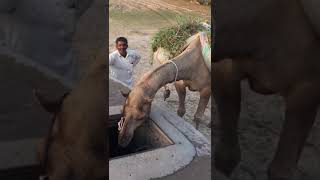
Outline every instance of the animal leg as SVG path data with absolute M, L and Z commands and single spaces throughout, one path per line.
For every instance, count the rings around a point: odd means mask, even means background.
M 219 114 L 220 122 L 221 122 L 220 127 L 221 133 L 217 146 L 216 144 L 214 164 L 216 168 L 227 176 L 229 176 L 240 161 L 241 155 L 237 132 L 239 115 L 240 113 L 241 91 L 241 87 L 240 85 L 241 79 L 240 75 L 236 73 L 231 60 L 224 60 L 214 64 L 212 73 L 213 73 L 212 83 L 214 84 L 213 91 Z
M 175 85 L 174 83 L 179 99 L 179 106 L 177 112 L 177 114 L 181 117 L 183 117 L 186 111 L 185 106 L 186 89 L 185 84 L 184 86 L 183 81 L 177 81 L 176 83 L 175 81 Z
M 194 116 L 194 121 L 196 124 L 196 129 L 200 128 L 199 127 L 199 124 L 201 120 L 203 117 L 204 112 L 207 105 L 209 101 L 211 94 L 211 87 L 206 87 L 208 88 L 204 88 L 200 93 L 200 98 L 198 106 L 196 112 Z
M 164 101 L 166 101 L 166 99 L 170 97 L 170 91 L 168 87 L 166 86 L 168 85 L 164 85 L 164 91 L 163 98 L 164 96 Z
M 278 144 L 278 148 L 276 152 L 275 156 L 268 170 L 269 180 L 290 180 L 296 167 L 307 137 L 314 122 L 317 111 L 319 97 L 318 93 L 319 89 L 308 87 L 299 87 L 292 91 L 286 99 L 286 115 L 284 125 L 280 137 Z

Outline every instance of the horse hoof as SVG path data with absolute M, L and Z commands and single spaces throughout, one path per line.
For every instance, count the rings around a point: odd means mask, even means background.
M 180 110 L 178 109 L 177 113 L 179 117 L 183 117 L 185 113 L 185 110 Z

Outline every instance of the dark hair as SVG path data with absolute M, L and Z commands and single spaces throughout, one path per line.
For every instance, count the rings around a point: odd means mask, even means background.
M 116 42 L 116 45 L 119 41 L 124 42 L 127 44 L 128 44 L 128 42 L 126 38 L 124 37 L 118 37 L 115 42 Z

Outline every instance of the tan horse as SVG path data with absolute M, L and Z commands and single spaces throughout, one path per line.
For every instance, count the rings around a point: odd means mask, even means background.
M 153 57 L 153 61 L 154 61 L 156 66 L 167 63 L 170 59 L 170 52 L 165 49 L 160 47 L 154 52 Z M 183 51 L 195 38 L 199 38 L 200 36 L 200 40 L 202 49 L 203 50 L 206 45 L 209 45 L 208 39 L 206 34 L 200 33 L 198 33 L 192 36 L 187 39 L 185 44 L 184 47 L 182 47 L 180 51 Z M 167 85 L 167 84 L 163 86 L 164 88 L 164 92 L 163 97 L 165 102 L 167 98 L 170 97 L 170 93 L 171 93 Z M 207 58 L 204 58 L 206 64 L 210 71 L 211 73 L 211 53 L 209 57 L 208 55 Z M 184 87 L 180 87 L 184 84 L 183 80 L 179 80 L 181 81 L 174 82 L 178 94 L 180 92 L 178 89 L 178 88 L 182 88 Z M 185 114 L 183 113 L 178 112 L 178 115 L 182 117 Z M 209 54 L 203 54 L 204 56 Z M 208 126 L 211 127 L 210 123 Z
M 186 86 L 192 91 L 200 91 L 200 99 L 197 110 L 194 116 L 194 120 L 198 126 L 199 122 L 203 116 L 206 107 L 211 95 L 211 74 L 203 59 L 201 49 L 201 44 L 198 36 L 190 43 L 180 55 L 172 59 L 173 62 L 164 64 L 145 74 L 139 80 L 130 93 L 122 94 L 127 98 L 123 108 L 123 119 L 120 123 L 119 144 L 122 146 L 127 146 L 133 137 L 135 129 L 141 125 L 149 116 L 152 101 L 157 91 L 166 84 L 176 81 L 183 80 L 175 83 L 176 88 L 179 96 L 179 104 L 178 113 L 181 117 L 185 112 L 185 104 Z

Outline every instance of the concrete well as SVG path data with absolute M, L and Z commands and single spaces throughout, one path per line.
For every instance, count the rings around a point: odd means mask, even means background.
M 199 178 L 204 180 L 211 179 L 211 149 L 210 144 L 206 138 L 190 124 L 181 118 L 174 112 L 165 107 L 165 106 L 153 103 L 151 109 L 150 118 L 148 124 L 137 130 L 137 133 L 134 138 L 135 140 L 141 138 L 145 138 L 154 140 L 158 138 L 163 140 L 159 143 L 156 141 L 157 146 L 154 146 L 149 149 L 145 149 L 137 152 L 131 152 L 116 158 L 109 159 L 109 168 L 110 180 L 136 180 L 161 179 L 165 180 L 174 179 L 182 179 L 189 180 Z M 109 117 L 114 117 L 118 116 L 119 121 L 120 108 L 125 99 L 121 95 L 119 90 L 128 90 L 128 87 L 114 79 L 109 79 L 109 97 L 112 95 L 109 99 Z M 142 137 L 141 132 L 145 132 Z M 191 167 L 192 171 L 189 170 Z M 147 130 L 148 128 L 152 130 Z M 114 138 L 118 137 L 110 137 Z

